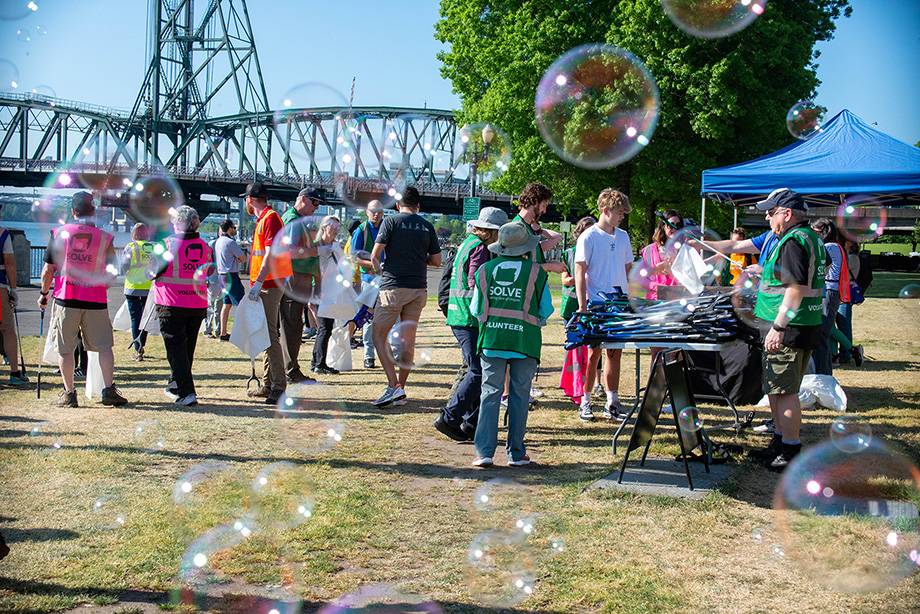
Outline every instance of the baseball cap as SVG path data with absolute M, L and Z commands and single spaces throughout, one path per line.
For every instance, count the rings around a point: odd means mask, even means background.
M 756 206 L 758 210 L 765 211 L 778 207 L 786 208 L 806 212 L 808 211 L 808 206 L 799 194 L 787 188 L 775 189 L 765 200 L 758 202 Z
M 265 187 L 262 182 L 256 181 L 247 185 L 246 190 L 240 197 L 250 196 L 255 198 L 268 199 L 269 195 Z
M 305 197 L 312 200 L 321 202 L 325 204 L 325 200 L 320 191 L 315 188 L 305 188 L 300 191 L 297 198 Z

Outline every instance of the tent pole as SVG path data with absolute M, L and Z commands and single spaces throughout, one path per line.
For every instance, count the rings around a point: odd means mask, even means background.
M 733 222 L 733 228 L 737 228 L 738 226 L 738 206 L 733 204 L 734 213 Z
M 701 206 L 701 220 L 700 225 L 701 229 L 705 229 L 705 225 L 706 203 L 706 197 L 703 196 Z

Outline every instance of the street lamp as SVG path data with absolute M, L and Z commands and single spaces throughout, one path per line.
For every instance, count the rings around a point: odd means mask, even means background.
M 464 145 L 463 161 L 471 165 L 470 186 L 471 184 L 470 196 L 475 198 L 476 186 L 476 177 L 478 173 L 478 166 L 489 158 L 490 145 L 494 137 L 495 133 L 491 125 L 487 123 L 481 133 L 483 146 L 481 152 L 478 141 L 474 141 L 471 150 L 467 147 L 471 138 L 469 125 L 464 125 L 460 130 L 460 134 L 461 140 Z

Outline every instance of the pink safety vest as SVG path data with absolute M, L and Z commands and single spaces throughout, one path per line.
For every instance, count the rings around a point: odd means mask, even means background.
M 208 245 L 201 238 L 188 240 L 170 237 L 165 240 L 166 252 L 172 254 L 172 259 L 161 276 L 155 281 L 155 305 L 191 308 L 207 308 L 206 270 L 196 276 L 196 272 L 203 265 L 213 262 Z
M 53 295 L 55 299 L 66 300 L 70 299 L 98 303 L 107 304 L 107 288 L 105 280 L 106 255 L 112 244 L 113 235 L 90 225 L 69 223 L 52 231 L 52 238 L 57 252 L 56 256 L 59 275 Z
M 657 299 L 657 287 L 662 285 L 667 286 L 678 285 L 678 281 L 671 275 L 659 275 L 649 275 L 649 288 L 648 299 Z M 653 268 L 662 263 L 663 261 L 660 255 L 660 251 L 657 243 L 652 243 L 643 248 L 642 253 L 643 258 L 649 267 Z

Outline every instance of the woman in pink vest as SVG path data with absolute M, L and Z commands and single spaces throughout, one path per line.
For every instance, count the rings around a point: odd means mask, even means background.
M 176 234 L 164 240 L 164 251 L 155 259 L 156 265 L 154 291 L 156 310 L 172 376 L 164 393 L 179 406 L 192 406 L 198 403 L 191 370 L 199 330 L 207 312 L 207 292 L 206 281 L 214 265 L 210 247 L 199 236 L 198 231 L 200 223 L 196 210 L 184 204 L 172 214 L 172 223 Z
M 664 212 L 664 220 L 659 219 L 657 227 L 653 235 L 653 242 L 641 250 L 641 259 L 650 272 L 647 299 L 658 299 L 657 291 L 659 286 L 668 286 L 679 284 L 670 271 L 670 264 L 665 249 L 667 242 L 684 224 L 681 214 L 672 208 Z

